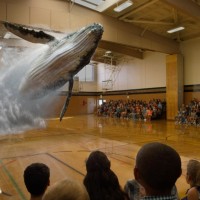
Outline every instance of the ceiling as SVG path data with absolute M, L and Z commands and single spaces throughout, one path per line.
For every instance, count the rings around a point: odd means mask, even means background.
M 124 22 L 132 24 L 143 29 L 140 35 L 145 34 L 146 31 L 150 31 L 162 36 L 175 40 L 179 42 L 184 41 L 195 38 L 200 37 L 200 0 L 132 0 L 133 5 L 126 9 L 120 12 L 115 12 L 114 8 L 128 0 L 71 0 L 71 4 L 78 4 L 101 13 L 112 17 Z M 181 25 L 186 28 L 181 31 L 171 34 L 167 33 L 167 29 L 168 30 Z
M 72 8 L 75 3 L 79 5 L 103 14 L 104 15 L 112 17 L 122 22 L 131 24 L 132 26 L 139 27 L 140 32 L 140 36 L 147 35 L 152 32 L 165 38 L 169 39 L 174 42 L 180 42 L 200 37 L 200 0 L 129 0 L 133 2 L 132 6 L 120 12 L 115 12 L 114 9 L 118 6 L 127 1 L 127 0 L 67 0 L 71 5 Z M 99 46 L 95 53 L 93 59 L 100 62 L 105 62 L 106 56 L 106 51 L 112 51 L 113 64 L 115 64 L 114 60 L 118 60 L 116 58 L 121 58 L 122 55 L 127 55 L 141 59 L 143 58 L 143 52 L 150 49 L 119 44 L 106 41 L 100 41 Z M 167 30 L 178 26 L 180 25 L 185 27 L 184 30 L 171 34 L 167 33 Z M 0 37 L 5 32 L 0 23 Z M 9 40 L 10 44 L 7 45 L 12 47 L 12 40 Z

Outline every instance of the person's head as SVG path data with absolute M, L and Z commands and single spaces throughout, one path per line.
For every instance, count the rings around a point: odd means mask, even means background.
M 187 172 L 186 179 L 188 183 L 189 183 L 191 187 L 198 186 L 200 186 L 200 162 L 196 160 L 189 160 L 188 164 L 187 165 Z
M 46 192 L 43 197 L 43 200 L 89 200 L 89 196 L 83 184 L 79 183 L 76 181 L 69 179 L 64 179 L 50 186 Z
M 33 163 L 27 167 L 26 168 L 24 171 L 24 180 L 26 187 L 28 191 L 31 195 L 32 196 L 39 196 L 43 195 L 45 191 L 49 184 L 50 180 L 50 170 L 48 166 L 42 163 Z
M 170 194 L 173 186 L 174 186 L 176 181 L 180 176 L 182 172 L 181 167 L 181 160 L 179 155 L 174 149 L 167 145 L 161 143 L 155 142 L 151 143 L 149 143 L 141 147 L 137 154 L 135 167 L 134 170 L 135 179 L 144 187 L 147 194 L 148 195 L 161 195 Z
M 110 162 L 105 153 L 104 153 L 100 151 L 93 151 L 89 156 L 86 162 L 86 168 L 87 172 L 103 171 L 110 170 L 110 166 L 111 166 Z
M 118 178 L 114 172 L 110 169 L 111 165 L 111 164 L 106 154 L 100 151 L 93 151 L 89 156 L 86 162 L 86 170 L 87 172 L 83 182 L 89 194 L 91 200 L 102 199 L 117 199 L 115 200 L 124 199 L 125 194 L 122 190 L 119 183 Z

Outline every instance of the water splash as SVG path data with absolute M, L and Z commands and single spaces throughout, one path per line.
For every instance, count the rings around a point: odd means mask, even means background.
M 39 99 L 31 99 L 27 96 L 23 96 L 19 91 L 19 86 L 28 69 L 30 68 L 31 64 L 48 46 L 45 45 L 41 46 L 36 45 L 36 47 L 26 50 L 22 52 L 18 50 L 12 48 L 8 48 L 2 49 L 2 57 L 0 63 L 0 134 L 16 133 L 23 132 L 30 129 L 38 128 L 42 128 L 46 127 L 46 123 L 43 117 L 48 114 L 46 110 L 43 110 L 43 106 L 46 105 L 51 104 L 54 98 L 55 97 L 49 95 L 43 98 Z

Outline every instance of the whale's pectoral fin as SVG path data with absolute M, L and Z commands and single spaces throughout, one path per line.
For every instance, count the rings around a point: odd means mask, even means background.
M 67 98 L 64 105 L 63 106 L 62 110 L 60 114 L 60 121 L 62 121 L 62 119 L 67 109 L 70 99 L 72 95 L 73 83 L 74 83 L 73 78 L 74 77 L 72 77 L 69 82 L 69 85 Z
M 1 21 L 6 29 L 10 32 L 21 38 L 33 43 L 38 43 L 45 44 L 51 41 L 55 40 L 55 37 L 44 32 L 40 30 L 37 31 L 33 30 L 37 28 L 22 25 L 13 23 L 5 22 L 6 21 Z

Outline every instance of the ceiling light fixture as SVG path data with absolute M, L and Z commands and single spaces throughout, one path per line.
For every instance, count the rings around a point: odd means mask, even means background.
M 127 1 L 114 8 L 115 13 L 116 12 L 120 12 L 129 7 L 134 4 L 133 3 L 131 0 L 127 0 Z
M 174 28 L 167 31 L 168 33 L 172 33 L 180 31 L 185 29 L 185 27 L 181 26 Z

